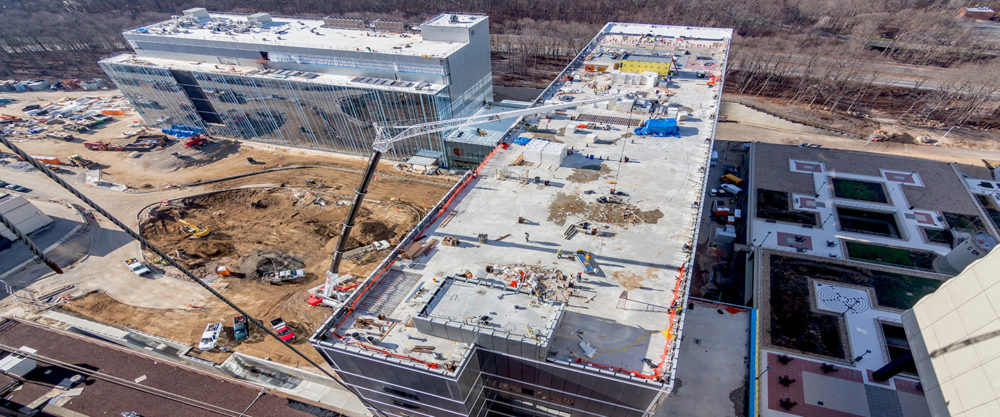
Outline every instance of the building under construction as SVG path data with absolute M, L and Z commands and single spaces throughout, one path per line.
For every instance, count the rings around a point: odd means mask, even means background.
M 373 125 L 396 126 L 472 115 L 492 98 L 488 18 L 480 15 L 441 14 L 413 27 L 402 22 L 381 20 L 369 23 L 359 19 L 330 17 L 323 19 L 278 18 L 263 12 L 251 15 L 217 14 L 196 7 L 166 21 L 127 30 L 123 35 L 135 52 L 117 55 L 99 63 L 151 127 L 245 139 L 266 143 L 366 155 L 375 136 Z M 442 165 L 448 166 L 443 134 L 437 133 L 399 143 L 388 157 L 400 161 L 419 153 L 439 158 Z
M 333 314 L 309 340 L 358 396 L 385 415 L 430 416 L 540 415 L 549 416 L 651 416 L 673 389 L 687 301 L 691 259 L 696 250 L 700 213 L 732 30 L 609 22 L 534 103 L 578 102 L 603 96 L 614 99 L 524 119 L 510 143 L 502 143 L 448 193 L 367 278 L 336 296 Z M 620 64 L 629 56 L 656 57 L 648 62 L 669 62 L 665 71 L 630 72 Z

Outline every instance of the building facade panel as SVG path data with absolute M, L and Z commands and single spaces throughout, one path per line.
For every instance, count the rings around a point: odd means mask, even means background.
M 492 98 L 488 20 L 485 16 L 463 15 L 442 15 L 425 23 L 426 37 L 416 31 L 377 32 L 366 27 L 350 30 L 324 27 L 321 21 L 265 17 L 263 24 L 253 17 L 215 14 L 187 15 L 122 33 L 135 53 L 106 59 L 100 64 L 152 128 L 169 128 L 177 124 L 194 127 L 210 134 L 272 144 L 362 155 L 369 155 L 375 135 L 373 125 L 402 126 L 472 115 Z M 441 156 L 441 165 L 450 166 L 443 140 L 448 131 L 409 139 L 398 143 L 384 157 L 402 161 L 422 151 Z

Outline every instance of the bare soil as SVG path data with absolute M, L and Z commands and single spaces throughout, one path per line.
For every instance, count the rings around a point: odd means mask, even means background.
M 579 183 L 585 183 L 594 181 L 598 179 L 602 176 L 610 172 L 610 168 L 607 167 L 602 163 L 598 165 L 590 165 L 575 169 L 573 171 L 567 178 L 568 181 Z
M 560 225 L 564 225 L 568 216 L 575 215 L 581 216 L 585 221 L 608 224 L 623 225 L 644 223 L 655 224 L 664 214 L 658 209 L 644 211 L 624 200 L 620 200 L 614 203 L 586 202 L 577 195 L 559 193 L 554 201 L 550 204 L 548 220 Z
M 241 189 L 220 192 L 200 197 L 183 199 L 183 207 L 160 207 L 152 209 L 150 217 L 142 222 L 141 233 L 150 241 L 172 255 L 181 249 L 184 254 L 178 258 L 188 267 L 205 274 L 213 272 L 218 264 L 224 264 L 236 272 L 252 275 L 260 262 L 245 263 L 245 257 L 265 251 L 269 251 L 296 256 L 308 273 L 306 279 L 323 276 L 340 233 L 341 223 L 349 211 L 349 204 L 335 205 L 338 199 L 326 197 L 320 192 L 310 195 L 279 189 Z M 394 244 L 419 221 L 420 213 L 412 208 L 398 203 L 380 204 L 368 202 L 360 210 L 357 225 L 348 241 L 347 249 L 352 249 L 381 239 Z M 205 238 L 191 239 L 179 219 L 201 228 L 210 228 L 211 234 Z M 344 272 L 363 274 L 369 273 L 368 258 L 362 258 L 360 265 L 349 261 L 344 265 Z M 318 197 L 328 201 L 325 206 L 313 203 Z
M 179 259 L 224 295 L 252 315 L 266 322 L 277 317 L 283 318 L 296 334 L 295 343 L 313 360 L 322 361 L 315 351 L 307 346 L 307 338 L 330 314 L 329 308 L 306 305 L 307 289 L 322 283 L 334 247 L 349 206 L 311 204 L 319 194 L 297 197 L 298 193 L 287 190 L 266 188 L 225 191 L 205 196 L 186 199 L 182 208 L 172 206 L 159 208 L 142 223 L 142 234 L 170 254 L 182 248 L 186 254 Z M 239 343 L 232 339 L 232 319 L 236 313 L 216 299 L 202 306 L 179 306 L 175 309 L 151 309 L 134 307 L 102 293 L 93 293 L 72 301 L 63 308 L 73 313 L 105 323 L 128 327 L 193 345 L 197 342 L 206 324 L 221 320 L 227 328 L 218 346 L 296 366 L 307 366 L 304 361 L 261 332 L 251 329 L 251 339 Z M 363 207 L 348 248 L 353 248 L 379 239 L 395 243 L 417 223 L 421 212 L 403 203 L 369 203 Z M 260 274 L 270 268 L 302 268 L 306 270 L 305 278 L 274 285 L 259 281 Z M 345 260 L 342 270 L 362 277 L 367 275 L 385 255 L 385 251 L 378 251 L 356 260 Z M 191 240 L 177 220 L 179 216 L 191 224 L 213 231 L 207 238 Z M 229 353 L 196 351 L 197 356 L 217 362 L 225 360 Z M 214 273 L 216 266 L 227 265 L 234 274 L 223 278 Z M 178 275 L 177 271 L 167 268 L 167 275 Z M 420 203 L 431 204 L 430 199 L 417 199 Z

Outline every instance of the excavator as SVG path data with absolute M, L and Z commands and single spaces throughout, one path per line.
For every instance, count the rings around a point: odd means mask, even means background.
M 177 219 L 177 221 L 183 225 L 182 230 L 185 232 L 190 234 L 189 238 L 194 239 L 199 239 L 208 236 L 211 232 L 209 228 L 200 228 L 182 219 Z
M 461 128 L 482 123 L 518 117 L 535 115 L 563 109 L 615 100 L 621 97 L 616 94 L 593 99 L 533 107 L 489 114 L 480 114 L 467 117 L 423 123 L 407 126 L 386 126 L 374 125 L 376 136 L 366 169 L 355 192 L 355 197 L 347 218 L 343 223 L 339 240 L 334 252 L 330 267 L 326 274 L 325 283 L 310 290 L 310 304 L 315 305 L 321 304 L 336 308 L 344 302 L 350 294 L 348 290 L 353 289 L 356 285 L 342 285 L 352 278 L 351 274 L 339 274 L 340 266 L 347 249 L 346 247 L 357 216 L 383 153 L 389 151 L 395 142 L 427 134 Z M 394 135 L 390 134 L 390 130 L 399 131 Z

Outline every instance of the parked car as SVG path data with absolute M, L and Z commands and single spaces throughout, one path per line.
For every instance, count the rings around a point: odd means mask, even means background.
M 294 339 L 295 335 L 287 326 L 283 319 L 279 317 L 271 321 L 271 325 L 274 330 L 282 340 L 287 341 Z
M 135 258 L 130 258 L 123 261 L 129 269 L 138 276 L 142 276 L 150 272 L 150 271 L 142 262 Z
M 210 350 L 216 347 L 216 344 L 220 336 L 223 326 L 222 322 L 217 322 L 208 324 L 199 342 L 198 347 L 201 350 Z
M 13 185 L 15 186 L 11 188 L 12 190 L 24 193 L 27 193 L 33 190 L 19 185 Z
M 247 339 L 249 335 L 246 317 L 241 315 L 234 317 L 233 322 L 233 331 L 234 339 L 238 341 Z

